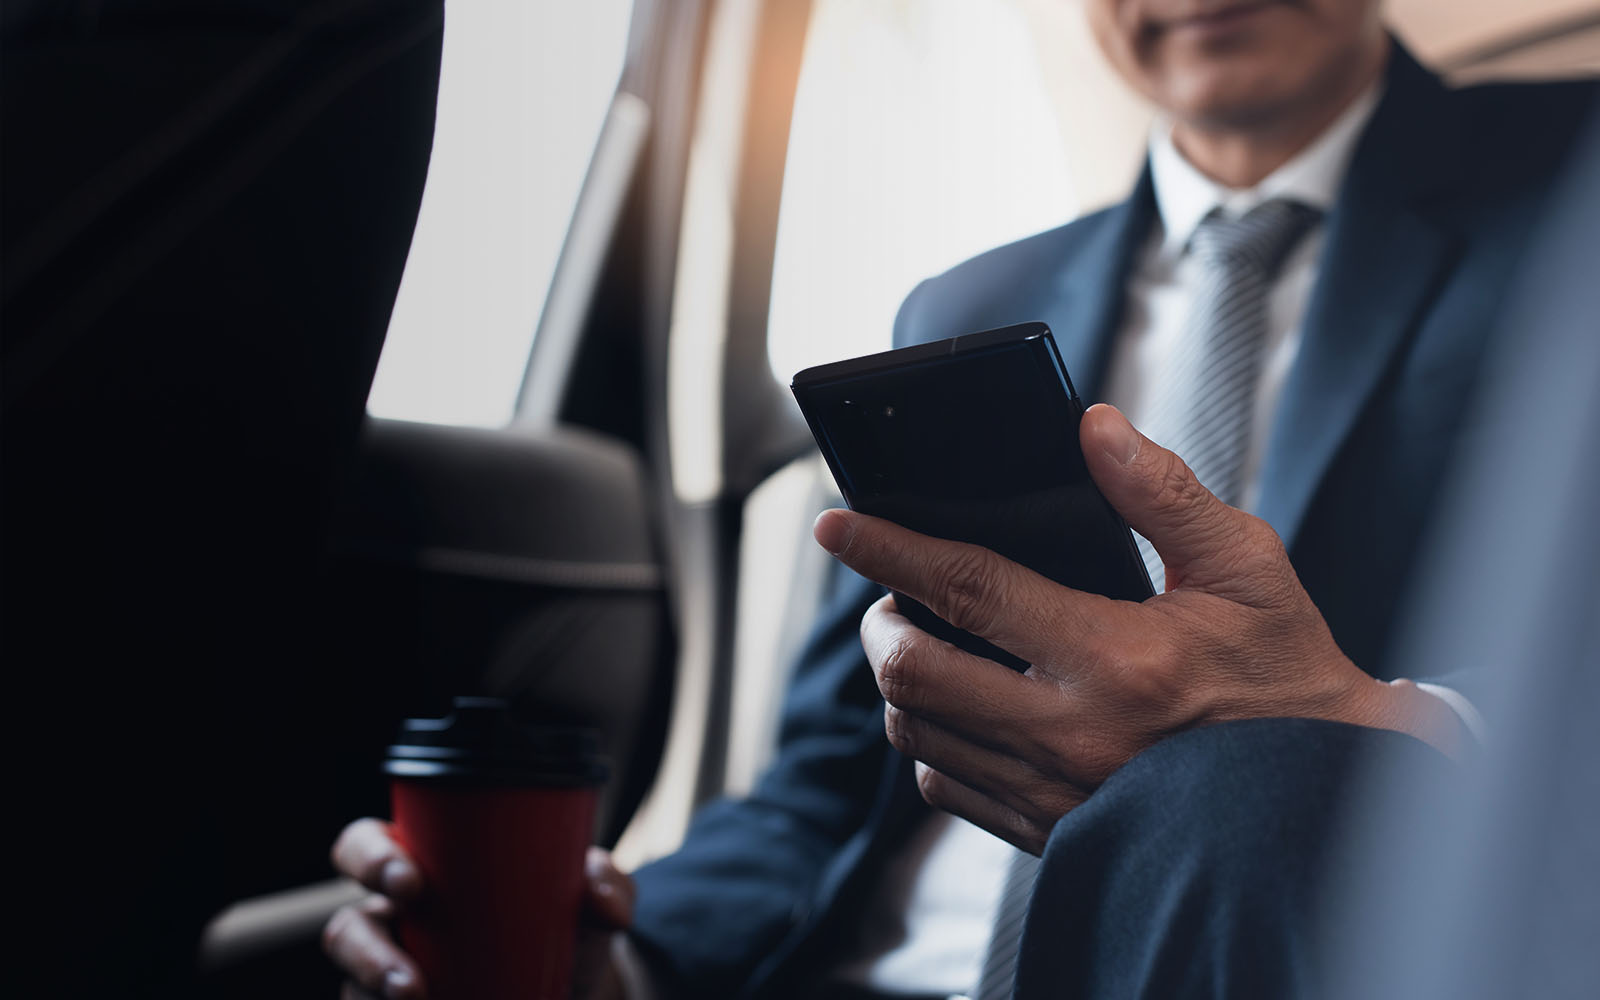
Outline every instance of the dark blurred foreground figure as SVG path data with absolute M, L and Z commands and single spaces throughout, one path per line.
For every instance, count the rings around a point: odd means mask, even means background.
M 1507 997 L 1579 1000 L 1600 994 L 1600 746 L 1594 718 L 1600 697 L 1600 365 L 1600 116 L 1595 116 L 1536 245 L 1527 256 L 1517 294 L 1504 315 L 1483 401 L 1486 423 L 1456 475 L 1417 615 L 1402 655 L 1440 670 L 1476 670 L 1471 692 L 1491 723 L 1493 735 L 1476 765 L 1450 782 L 1436 782 L 1390 757 L 1374 762 L 1360 813 L 1367 818 L 1342 861 L 1349 878 L 1329 888 L 1336 910 L 1326 961 L 1330 997 L 1378 1000 L 1496 1000 Z
M 3 317 L 3 631 L 9 756 L 8 827 L 24 841 L 7 860 L 29 889 L 8 904 L 27 931 L 22 960 L 60 995 L 175 996 L 189 987 L 201 923 L 227 900 L 320 876 L 334 817 L 318 712 L 336 700 L 319 671 L 315 587 L 328 500 L 355 438 L 415 222 L 431 143 L 442 23 L 439 0 L 84 2 L 6 3 L 1 64 L 3 105 Z

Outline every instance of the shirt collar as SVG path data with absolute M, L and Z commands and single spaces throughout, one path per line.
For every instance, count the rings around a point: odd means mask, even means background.
M 1375 84 L 1355 100 L 1314 142 L 1250 189 L 1233 189 L 1217 183 L 1190 164 L 1172 143 L 1170 119 L 1158 120 L 1152 130 L 1149 146 L 1150 171 L 1162 230 L 1161 253 L 1180 255 L 1200 222 L 1219 205 L 1228 216 L 1236 217 L 1268 199 L 1285 198 L 1298 201 L 1326 212 L 1331 209 L 1360 135 L 1379 103 L 1382 86 Z

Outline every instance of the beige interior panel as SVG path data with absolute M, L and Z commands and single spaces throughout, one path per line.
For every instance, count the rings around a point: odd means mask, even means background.
M 1600 15 L 1600 3 L 1595 0 L 1388 0 L 1387 19 L 1423 61 L 1431 65 L 1453 65 L 1473 54 L 1522 36 L 1533 36 L 1565 24 L 1574 24 Z

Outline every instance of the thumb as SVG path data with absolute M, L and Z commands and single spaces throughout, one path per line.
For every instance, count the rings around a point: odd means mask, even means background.
M 1242 536 L 1248 535 L 1255 519 L 1219 500 L 1197 480 L 1182 458 L 1141 435 L 1115 407 L 1098 403 L 1085 413 L 1080 428 L 1080 442 L 1089 471 L 1104 496 L 1130 526 L 1150 541 L 1168 568 L 1169 588 L 1179 581 L 1196 583 L 1228 576 L 1231 560 L 1238 554 Z
M 624 930 L 631 927 L 636 894 L 634 881 L 616 866 L 608 852 L 601 848 L 590 846 L 585 857 L 586 904 L 588 913 L 598 924 L 609 929 Z

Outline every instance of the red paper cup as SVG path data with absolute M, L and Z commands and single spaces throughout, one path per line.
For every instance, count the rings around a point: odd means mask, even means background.
M 584 885 L 584 854 L 591 841 L 598 788 L 606 776 L 594 731 L 561 727 L 519 725 L 500 700 L 459 698 L 445 720 L 407 720 L 387 762 L 396 835 L 421 870 L 428 891 L 402 914 L 398 927 L 401 943 L 418 963 L 433 1000 L 568 1000 Z

